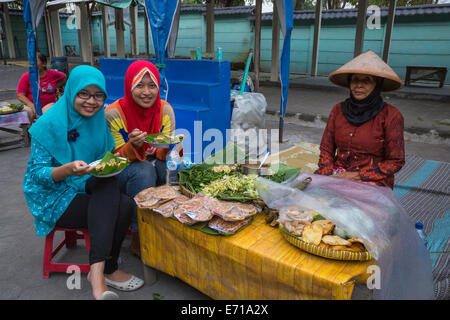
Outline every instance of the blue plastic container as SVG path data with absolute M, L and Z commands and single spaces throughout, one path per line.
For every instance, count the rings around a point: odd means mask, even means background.
M 231 115 L 230 96 L 230 61 L 167 59 L 166 64 L 166 76 L 168 84 L 168 101 L 174 109 L 176 120 L 176 134 L 181 133 L 185 135 L 183 142 L 184 153 L 191 155 L 191 162 L 200 163 L 212 153 L 219 151 L 220 146 L 225 147 L 228 140 L 226 130 L 230 128 Z M 105 58 L 100 60 L 100 68 L 106 79 L 106 85 L 109 96 L 105 103 L 109 104 L 124 96 L 124 79 L 128 66 L 138 59 L 125 59 Z M 211 144 L 218 147 L 213 148 Z M 203 154 L 206 149 L 207 154 Z

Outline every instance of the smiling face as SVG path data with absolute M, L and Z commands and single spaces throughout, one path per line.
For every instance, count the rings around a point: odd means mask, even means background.
M 83 89 L 78 92 L 74 100 L 74 107 L 76 111 L 80 114 L 85 117 L 91 117 L 101 109 L 104 103 L 106 97 L 104 93 L 100 88 L 95 85 L 89 85 Z
M 376 86 L 376 82 L 374 77 L 366 74 L 353 74 L 351 78 L 350 85 L 350 89 L 352 94 L 354 98 L 358 100 L 362 100 L 369 96 L 375 88 Z
M 159 90 L 157 86 L 153 81 L 148 73 L 142 78 L 140 83 L 134 88 L 132 92 L 132 96 L 135 102 L 140 106 L 145 109 L 147 109 L 151 107 L 157 99 Z

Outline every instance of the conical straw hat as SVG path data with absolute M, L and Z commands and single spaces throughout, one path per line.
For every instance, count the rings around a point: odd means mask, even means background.
M 367 74 L 384 78 L 382 91 L 391 91 L 399 89 L 402 85 L 402 81 L 389 65 L 387 64 L 377 55 L 372 51 L 370 50 L 359 55 L 345 64 L 337 70 L 329 74 L 328 79 L 335 84 L 344 87 L 349 88 L 349 83 L 348 78 L 350 74 Z

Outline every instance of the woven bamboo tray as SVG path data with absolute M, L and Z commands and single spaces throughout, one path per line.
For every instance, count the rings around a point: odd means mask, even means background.
M 338 251 L 328 248 L 324 248 L 311 244 L 305 242 L 299 238 L 291 234 L 282 226 L 280 229 L 284 238 L 290 243 L 295 246 L 309 253 L 322 257 L 330 259 L 348 261 L 368 261 L 373 259 L 368 251 L 362 252 Z

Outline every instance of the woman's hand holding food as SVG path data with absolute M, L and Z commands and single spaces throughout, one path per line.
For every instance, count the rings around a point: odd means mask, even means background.
M 147 137 L 147 132 L 143 132 L 136 128 L 128 135 L 129 141 L 133 146 L 137 149 L 141 148 L 145 140 L 146 135 Z
M 82 176 L 87 174 L 95 167 L 90 166 L 83 161 L 76 160 L 68 164 L 71 171 L 73 175 Z
M 63 165 L 58 167 L 56 167 L 53 169 L 51 174 L 54 182 L 59 182 L 72 175 L 81 176 L 88 174 L 95 167 L 87 165 L 84 161 L 76 160 Z

